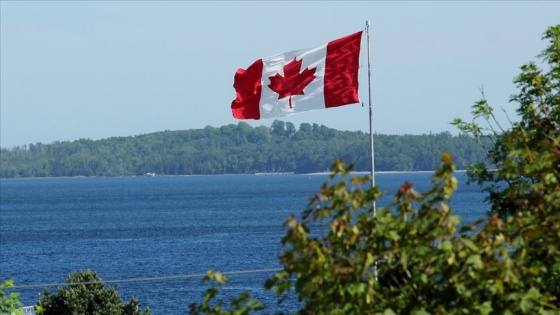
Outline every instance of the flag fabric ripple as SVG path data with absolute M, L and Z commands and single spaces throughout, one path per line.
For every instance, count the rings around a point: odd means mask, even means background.
M 246 69 L 238 69 L 234 77 L 234 86 L 236 93 L 236 98 L 231 105 L 232 115 L 238 119 L 264 119 L 284 116 L 299 112 L 340 106 L 359 103 L 358 88 L 358 74 L 362 31 L 334 40 L 324 45 L 309 49 L 296 50 L 257 60 Z

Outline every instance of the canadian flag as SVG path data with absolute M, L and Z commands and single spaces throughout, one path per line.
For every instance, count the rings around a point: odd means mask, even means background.
M 358 74 L 362 32 L 360 31 L 318 47 L 288 52 L 257 60 L 246 69 L 238 69 L 235 75 L 233 85 L 236 91 L 236 98 L 231 105 L 233 116 L 238 119 L 265 119 L 288 115 L 299 112 L 341 106 L 360 102 L 358 95 Z

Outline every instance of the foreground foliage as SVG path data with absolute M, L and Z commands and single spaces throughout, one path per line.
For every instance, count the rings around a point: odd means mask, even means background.
M 468 169 L 469 178 L 483 187 L 487 194 L 487 199 L 492 207 L 489 215 L 516 221 L 534 219 L 523 226 L 523 233 L 536 233 L 535 237 L 523 245 L 534 251 L 537 258 L 534 268 L 540 269 L 539 276 L 544 275 L 543 283 L 547 285 L 546 290 L 552 292 L 556 298 L 556 305 L 560 307 L 560 273 L 557 268 L 550 268 L 548 264 L 559 264 L 554 260 L 558 253 L 558 245 L 547 248 L 542 246 L 545 239 L 559 235 L 558 222 L 560 206 L 560 25 L 548 28 L 543 37 L 551 43 L 540 55 L 543 61 L 543 69 L 539 68 L 535 63 L 529 63 L 521 67 L 521 74 L 514 79 L 520 92 L 511 97 L 511 102 L 516 103 L 520 120 L 512 124 L 511 129 L 504 133 L 494 114 L 494 110 L 484 97 L 472 107 L 475 120 L 471 124 L 458 119 L 454 122 L 462 131 L 479 139 L 494 139 L 493 145 L 486 149 L 496 171 L 490 171 L 486 165 L 478 164 Z M 543 259 L 546 266 L 541 266 Z
M 9 314 L 20 315 L 23 313 L 18 309 L 23 306 L 19 299 L 19 294 L 14 292 L 9 294 L 3 291 L 10 288 L 14 285 L 12 280 L 6 280 L 2 283 L 0 283 L 0 314 Z
M 189 314 L 210 314 L 233 315 L 241 315 L 250 314 L 251 311 L 255 311 L 262 310 L 263 308 L 262 304 L 258 301 L 251 298 L 249 293 L 245 292 L 240 293 L 238 297 L 235 298 L 230 301 L 231 312 L 224 305 L 223 300 L 215 301 L 220 291 L 217 287 L 213 287 L 207 290 L 203 298 L 203 304 L 198 305 L 195 303 L 191 303 L 190 306 Z M 229 280 L 221 273 L 213 271 L 209 271 L 206 276 L 204 282 L 213 281 L 220 286 L 229 282 Z
M 453 173 L 455 166 L 449 154 L 442 154 L 442 164 L 433 177 L 433 188 L 426 192 L 416 192 L 411 183 L 404 183 L 395 195 L 393 205 L 373 213 L 373 203 L 381 195 L 378 187 L 368 187 L 369 177 L 349 177 L 350 168 L 339 161 L 333 165 L 333 175 L 311 202 L 301 219 L 291 217 L 284 223 L 288 234 L 281 240 L 286 250 L 279 256 L 283 270 L 267 281 L 264 286 L 278 296 L 279 304 L 294 293 L 301 303 L 295 313 L 305 314 L 560 314 L 559 284 L 560 266 L 560 103 L 560 25 L 548 29 L 544 36 L 551 44 L 542 54 L 550 69 L 545 73 L 532 64 L 521 67 L 522 73 L 516 80 L 521 91 L 511 99 L 518 103 L 521 122 L 513 124 L 511 129 L 492 132 L 489 139 L 496 142 L 486 147 L 497 170 L 493 172 L 478 164 L 471 172 L 472 178 L 485 186 L 492 206 L 489 219 L 462 226 L 459 217 L 453 215 L 449 203 L 457 186 Z M 191 306 L 191 314 L 237 314 L 239 309 L 235 305 L 229 310 L 211 300 L 218 294 L 214 287 L 211 295 L 206 295 L 205 307 Z M 491 109 L 484 100 L 475 104 L 475 118 L 493 119 Z M 456 125 L 482 139 L 482 129 L 475 123 L 469 124 L 457 119 Z M 240 314 L 250 313 L 246 307 Z
M 544 63 L 542 70 L 534 62 L 521 66 L 521 73 L 514 80 L 520 92 L 511 97 L 511 102 L 517 104 L 516 111 L 520 119 L 505 131 L 496 118 L 493 107 L 489 105 L 483 93 L 483 98 L 473 106 L 473 123 L 468 123 L 457 118 L 454 123 L 462 131 L 478 139 L 481 143 L 491 160 L 491 165 L 476 164 L 468 168 L 470 180 L 482 185 L 492 206 L 491 214 L 496 213 L 502 217 L 524 211 L 528 208 L 550 204 L 557 207 L 560 202 L 560 192 L 558 188 L 558 171 L 560 160 L 560 25 L 548 29 L 543 37 L 551 43 L 540 55 Z M 546 212 L 552 209 L 541 209 Z
M 86 270 L 73 273 L 67 277 L 68 286 L 64 287 L 59 287 L 56 294 L 52 295 L 48 290 L 44 291 L 36 305 L 37 314 L 51 315 L 73 315 L 77 314 L 90 315 L 150 315 L 149 308 L 142 312 L 138 307 L 138 300 L 134 299 L 125 304 L 120 298 L 117 291 L 111 287 L 107 289 L 104 288 L 103 280 L 94 272 L 90 270 Z
M 453 215 L 449 203 L 457 184 L 453 174 L 454 167 L 449 155 L 443 154 L 443 166 L 434 174 L 432 190 L 422 193 L 415 191 L 411 183 L 404 183 L 395 196 L 393 207 L 378 209 L 376 217 L 372 212 L 372 204 L 380 195 L 378 188 L 366 188 L 369 177 L 358 177 L 347 179 L 350 169 L 341 163 L 335 164 L 331 181 L 323 186 L 320 193 L 312 198 L 312 203 L 300 221 L 291 216 L 286 223 L 287 235 L 281 240 L 287 249 L 279 256 L 284 270 L 267 281 L 266 286 L 282 300 L 291 294 L 296 294 L 301 303 L 299 314 L 558 314 L 559 309 L 554 293 L 548 290 L 545 275 L 549 272 L 560 273 L 560 255 L 556 247 L 560 242 L 560 217 L 555 214 L 549 231 L 540 230 L 538 222 L 543 218 L 543 213 L 533 212 L 505 221 L 496 216 L 484 224 L 479 223 L 461 227 L 459 217 Z M 212 308 L 211 298 L 216 297 L 216 291 L 205 302 L 206 308 L 191 308 L 191 314 L 234 314 L 237 309 L 226 310 L 223 306 Z

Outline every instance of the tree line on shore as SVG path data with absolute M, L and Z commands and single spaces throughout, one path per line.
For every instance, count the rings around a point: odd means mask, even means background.
M 48 144 L 39 143 L 1 149 L 0 162 L 0 178 L 78 176 L 131 176 L 149 173 L 172 175 L 247 174 L 266 172 L 283 172 L 306 173 L 328 171 L 333 161 L 339 159 L 354 164 L 357 171 L 370 171 L 370 153 L 369 134 L 361 131 L 342 131 L 316 124 L 302 123 L 297 129 L 293 123 L 276 120 L 269 127 L 263 126 L 253 127 L 244 122 L 216 127 L 208 126 L 202 129 L 166 131 L 127 137 L 115 137 L 99 140 L 81 139 L 73 141 L 58 141 Z M 463 134 L 455 136 L 446 131 L 438 134 L 408 135 L 375 135 L 375 166 L 377 171 L 431 171 L 439 167 L 438 153 L 446 151 L 453 154 L 458 169 L 464 169 L 471 164 L 485 162 L 486 155 L 473 137 Z

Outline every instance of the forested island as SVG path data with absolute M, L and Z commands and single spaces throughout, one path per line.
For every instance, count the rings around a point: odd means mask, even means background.
M 354 163 L 356 171 L 370 171 L 369 144 L 369 134 L 359 131 L 342 131 L 315 124 L 303 123 L 297 128 L 293 123 L 275 120 L 270 127 L 262 126 L 254 127 L 244 122 L 216 127 L 174 131 L 165 131 L 126 137 L 115 137 L 99 140 L 81 139 L 73 141 L 58 141 L 48 144 L 39 143 L 1 149 L 0 160 L 0 176 L 4 178 L 76 176 L 129 176 L 153 173 L 160 175 L 252 174 L 256 173 L 279 172 L 309 173 L 327 171 L 336 159 L 341 159 L 346 163 Z M 468 165 L 485 161 L 485 154 L 473 138 L 466 135 L 453 135 L 448 132 L 434 134 L 414 135 L 391 135 L 375 134 L 375 171 L 432 171 L 440 165 L 439 155 L 442 151 L 452 153 L 458 169 L 465 169 Z

